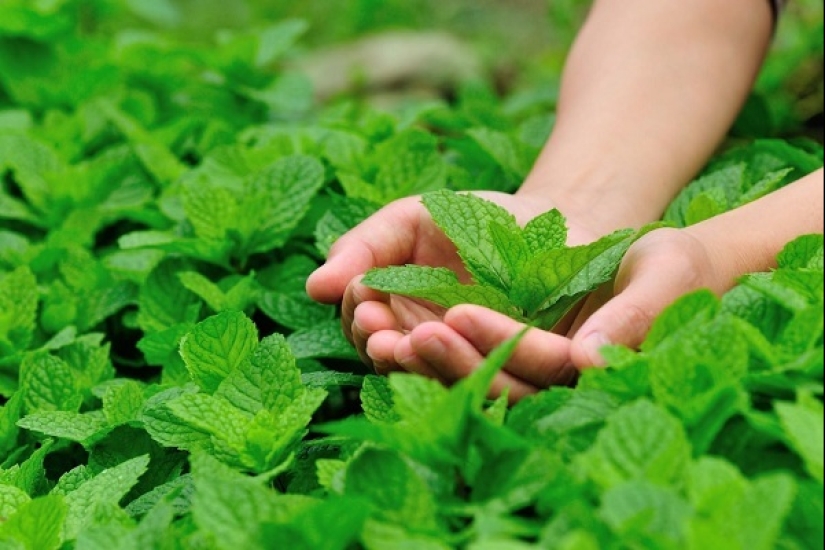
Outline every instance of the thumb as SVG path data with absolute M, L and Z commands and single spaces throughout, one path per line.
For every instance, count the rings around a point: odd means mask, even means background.
M 681 295 L 694 289 L 692 285 L 682 285 L 672 279 L 671 274 L 648 270 L 635 274 L 626 286 L 587 319 L 573 337 L 571 345 L 571 360 L 578 369 L 594 366 L 603 366 L 605 362 L 600 351 L 604 346 L 619 344 L 635 349 L 641 344 L 658 314 Z
M 327 261 L 309 276 L 306 283 L 306 290 L 310 297 L 318 302 L 333 303 L 340 301 L 348 284 L 355 277 L 363 274 L 371 268 L 405 263 L 411 254 L 418 229 L 418 198 L 406 198 L 386 206 L 365 220 L 338 239 L 331 249 Z

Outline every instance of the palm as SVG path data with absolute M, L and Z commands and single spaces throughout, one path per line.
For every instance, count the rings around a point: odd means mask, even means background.
M 342 320 L 345 332 L 359 350 L 364 359 L 375 364 L 394 365 L 393 348 L 399 339 L 423 323 L 442 320 L 446 309 L 428 302 L 394 295 L 388 296 L 366 288 L 356 279 L 347 286 L 343 301 Z M 386 229 L 380 249 L 373 244 L 370 249 L 373 267 L 410 264 L 448 268 L 457 273 L 460 279 L 469 284 L 470 278 L 454 246 L 433 221 L 418 198 L 409 198 L 397 202 L 377 215 L 378 219 L 368 220 L 370 232 Z M 548 209 L 548 204 L 503 193 L 483 192 L 477 194 L 509 210 L 522 225 Z M 596 237 L 580 227 L 570 224 L 568 241 L 572 244 L 582 244 Z M 362 226 L 363 239 L 370 238 Z M 393 246 L 392 252 L 388 254 L 387 249 Z

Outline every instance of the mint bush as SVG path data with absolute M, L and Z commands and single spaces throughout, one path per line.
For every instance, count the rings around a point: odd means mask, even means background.
M 473 375 L 450 388 L 412 374 L 368 375 L 341 331 L 337 308 L 311 303 L 303 284 L 337 238 L 391 199 L 421 192 L 434 218 L 458 249 L 475 284 L 461 284 L 456 274 L 439 269 L 398 267 L 368 275 L 374 286 L 450 305 L 466 301 L 484 305 L 548 327 L 569 305 L 609 276 L 636 234 L 622 231 L 589 246 L 567 248 L 563 216 L 551 211 L 521 228 L 500 208 L 458 191 L 480 188 L 510 191 L 521 181 L 547 133 L 548 93 L 529 90 L 505 100 L 473 85 L 462 90 L 454 104 L 430 104 L 399 115 L 348 102 L 310 106 L 304 80 L 281 64 L 308 26 L 298 20 L 259 24 L 196 42 L 161 28 L 180 15 L 167 2 L 0 2 L 0 547 L 17 549 L 268 548 L 330 549 L 379 548 L 807 548 L 821 546 L 823 535 L 823 236 L 810 234 L 787 244 L 773 272 L 750 274 L 721 299 L 702 291 L 683 297 L 660 315 L 640 349 L 609 348 L 609 368 L 584 372 L 576 388 L 551 388 L 508 408 L 506 396 L 489 402 L 486 390 L 519 339 L 494 351 Z M 806 140 L 761 139 L 727 149 L 670 205 L 665 222 L 683 226 L 761 196 L 822 164 L 822 147 Z M 141 17 L 162 26 L 136 30 Z

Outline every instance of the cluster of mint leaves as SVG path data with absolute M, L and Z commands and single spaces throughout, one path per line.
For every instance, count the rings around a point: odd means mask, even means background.
M 466 85 L 453 105 L 427 103 L 399 112 L 383 112 L 349 101 L 311 107 L 305 79 L 281 66 L 306 24 L 264 21 L 199 43 L 138 22 L 141 15 L 162 21 L 166 2 L 53 1 L 0 3 L 0 549 L 273 548 L 319 549 L 450 548 L 803 548 L 816 547 L 823 538 L 822 374 L 823 236 L 807 236 L 787 245 L 772 273 L 753 274 L 720 300 L 704 292 L 688 296 L 663 313 L 639 351 L 611 348 L 609 369 L 584 372 L 577 388 L 553 388 L 508 408 L 506 399 L 486 401 L 487 389 L 517 340 L 495 351 L 474 375 L 449 389 L 417 375 L 367 376 L 341 331 L 336 309 L 309 301 L 303 285 L 338 236 L 390 200 L 423 192 L 466 261 L 477 285 L 461 286 L 447 275 L 424 290 L 491 306 L 546 323 L 611 267 L 635 235 L 619 232 L 598 248 L 566 249 L 562 216 L 550 212 L 522 230 L 508 216 L 470 195 L 438 190 L 514 189 L 546 137 L 553 97 L 530 89 L 503 101 L 482 86 Z M 768 139 L 737 147 L 716 158 L 669 210 L 668 223 L 688 224 L 782 186 L 822 163 L 822 147 L 807 141 Z M 530 273 L 531 257 L 571 258 L 568 271 Z M 459 215 L 475 211 L 484 247 L 468 246 Z
M 428 300 L 446 308 L 466 303 L 484 306 L 544 329 L 550 329 L 585 295 L 610 279 L 630 245 L 643 231 L 619 230 L 590 244 L 577 246 L 567 246 L 567 229 L 563 215 L 556 208 L 531 220 L 522 228 L 511 213 L 492 202 L 471 194 L 457 194 L 448 190 L 424 194 L 422 200 L 436 224 L 454 244 L 474 284 L 462 284 L 456 273 L 446 268 L 411 265 L 373 269 L 361 281 L 365 285 L 384 292 Z

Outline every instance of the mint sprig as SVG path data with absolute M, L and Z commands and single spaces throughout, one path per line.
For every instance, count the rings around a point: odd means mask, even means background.
M 423 195 L 422 201 L 436 224 L 454 244 L 473 283 L 464 285 L 455 273 L 445 268 L 411 265 L 372 269 L 364 276 L 363 284 L 380 291 L 426 300 L 447 308 L 464 303 L 481 305 L 544 329 L 552 328 L 579 299 L 612 278 L 623 256 L 632 243 L 651 227 L 636 231 L 629 229 L 617 231 L 587 245 L 566 246 L 567 230 L 564 217 L 556 208 L 538 216 L 521 229 L 513 215 L 499 205 L 474 195 L 441 190 Z

